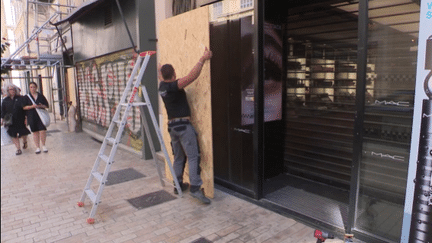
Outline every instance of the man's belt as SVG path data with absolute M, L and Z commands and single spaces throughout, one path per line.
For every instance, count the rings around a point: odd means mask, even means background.
M 187 124 L 190 122 L 189 118 L 175 118 L 173 119 L 172 119 L 168 121 L 168 125 L 172 126 L 176 125 Z

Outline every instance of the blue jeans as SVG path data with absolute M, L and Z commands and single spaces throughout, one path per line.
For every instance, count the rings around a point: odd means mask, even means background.
M 173 167 L 177 178 L 180 185 L 183 181 L 183 175 L 187 158 L 189 166 L 190 191 L 193 192 L 198 191 L 203 183 L 200 174 L 201 170 L 200 165 L 200 153 L 199 146 L 197 138 L 197 134 L 192 124 L 188 121 L 181 121 L 168 124 L 168 130 L 170 134 L 171 138 L 171 143 L 173 151 L 174 156 L 174 160 Z

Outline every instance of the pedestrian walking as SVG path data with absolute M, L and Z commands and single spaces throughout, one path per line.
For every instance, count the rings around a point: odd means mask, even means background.
M 68 104 L 69 104 L 68 117 L 69 125 L 68 123 L 68 128 L 69 132 L 75 132 L 77 123 L 76 120 L 76 109 L 71 100 Z
M 198 199 L 203 203 L 208 204 L 212 202 L 204 195 L 201 189 L 202 181 L 200 173 L 201 172 L 200 163 L 200 154 L 196 131 L 190 122 L 191 113 L 184 88 L 190 84 L 198 78 L 200 74 L 205 61 L 212 57 L 212 52 L 206 48 L 203 55 L 187 76 L 177 80 L 175 70 L 171 64 L 166 64 L 158 68 L 160 81 L 159 92 L 165 105 L 168 116 L 168 129 L 171 139 L 171 143 L 174 155 L 174 166 L 175 175 L 179 183 L 182 190 L 186 190 L 189 185 L 183 182 L 183 175 L 187 157 L 189 166 L 190 192 L 191 196 Z M 178 194 L 176 187 L 173 192 Z
M 26 113 L 23 108 L 25 105 L 25 101 L 24 97 L 20 96 L 19 93 L 18 87 L 12 84 L 7 84 L 5 87 L 7 97 L 5 97 L 1 105 L 1 124 L 7 126 L 7 132 L 12 138 L 12 140 L 15 145 L 17 150 L 16 155 L 22 154 L 19 138 L 23 138 L 23 149 L 27 149 L 27 137 L 30 132 L 27 128 L 25 123 L 26 117 Z
M 44 109 L 49 107 L 48 102 L 44 95 L 38 92 L 37 91 L 38 85 L 34 82 L 30 82 L 29 87 L 30 91 L 29 95 L 25 96 L 26 100 L 26 105 L 24 108 L 27 112 L 27 122 L 33 134 L 34 142 L 36 146 L 35 154 L 40 154 L 41 152 L 40 146 L 42 143 L 42 151 L 46 153 L 48 150 L 45 145 L 46 141 L 46 131 L 47 129 L 40 118 L 36 108 Z

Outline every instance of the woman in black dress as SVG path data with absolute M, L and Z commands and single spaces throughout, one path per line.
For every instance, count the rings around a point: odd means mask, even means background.
M 43 109 L 48 108 L 48 102 L 46 98 L 41 93 L 37 92 L 38 85 L 34 82 L 30 82 L 29 86 L 30 92 L 29 96 L 25 96 L 26 100 L 26 105 L 23 110 L 27 110 L 27 122 L 33 134 L 34 141 L 36 146 L 36 154 L 41 154 L 40 144 L 42 144 L 42 151 L 46 153 L 48 150 L 45 145 L 46 139 L 46 128 L 42 122 L 35 108 L 41 108 Z M 33 100 L 35 104 L 31 101 Z
M 12 125 L 8 126 L 7 132 L 12 138 L 17 150 L 16 155 L 22 154 L 19 138 L 23 137 L 23 149 L 27 148 L 27 135 L 31 133 L 26 127 L 25 121 L 26 117 L 26 113 L 23 109 L 24 104 L 25 106 L 25 101 L 24 97 L 20 96 L 18 89 L 15 85 L 11 84 L 7 84 L 6 87 L 7 97 L 3 100 L 1 108 L 1 123 L 3 124 L 5 116 L 8 114 L 12 114 Z

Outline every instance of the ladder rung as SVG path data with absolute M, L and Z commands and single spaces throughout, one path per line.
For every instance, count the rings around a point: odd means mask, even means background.
M 100 173 L 96 171 L 97 172 L 92 172 L 93 177 L 99 181 L 100 183 L 102 181 L 103 175 Z
M 109 159 L 109 157 L 105 155 L 99 155 L 99 157 L 103 160 L 108 163 Z
M 108 138 L 105 138 L 109 143 L 114 144 L 115 142 L 115 138 L 110 137 L 106 137 Z
M 85 189 L 85 192 L 89 198 L 93 203 L 94 204 L 96 200 L 96 195 L 91 189 L 87 189 L 86 191 Z
M 133 103 L 123 103 L 120 105 L 124 106 L 128 106 L 130 104 L 132 106 L 144 106 L 148 104 L 144 102 L 135 102 Z

